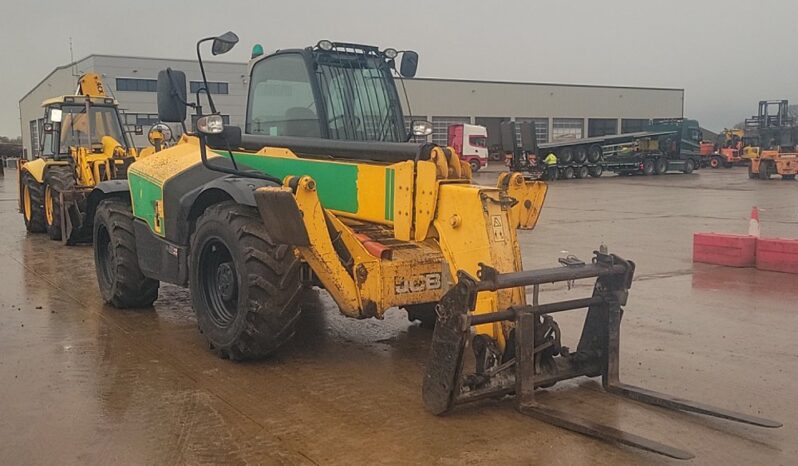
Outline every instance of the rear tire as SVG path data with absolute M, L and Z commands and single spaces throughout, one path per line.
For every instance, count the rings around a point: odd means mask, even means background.
M 590 168 L 590 175 L 591 177 L 595 177 L 597 178 L 602 176 L 603 172 L 603 166 L 601 165 L 597 165 L 595 166 Z
M 588 155 L 588 148 L 585 146 L 577 146 L 574 150 L 574 161 L 581 164 L 587 161 Z
M 685 160 L 685 164 L 683 168 L 683 173 L 688 174 L 692 173 L 695 167 L 695 162 L 691 159 Z
M 139 266 L 131 207 L 129 203 L 120 199 L 111 198 L 101 201 L 95 213 L 93 229 L 95 268 L 101 294 L 105 302 L 117 308 L 139 308 L 150 307 L 158 297 L 159 281 L 144 276 Z
M 300 263 L 290 246 L 276 243 L 269 237 L 256 209 L 230 201 L 210 206 L 198 220 L 191 241 L 190 264 L 190 292 L 199 327 L 210 347 L 219 357 L 237 360 L 260 358 L 271 354 L 293 337 L 296 323 L 300 315 L 299 296 L 302 288 L 300 280 Z
M 47 227 L 47 232 L 50 239 L 55 240 L 62 240 L 62 235 L 61 226 L 62 222 L 61 213 L 61 205 L 59 193 L 74 189 L 75 183 L 75 179 L 72 170 L 69 166 L 51 166 L 47 171 L 45 178 L 45 216 Z
M 655 160 L 654 165 L 654 174 L 656 175 L 660 175 L 666 173 L 668 168 L 668 163 L 666 159 L 663 158 L 659 158 Z
M 573 159 L 573 149 L 569 147 L 564 147 L 566 148 L 561 149 L 559 153 L 558 155 L 557 153 L 558 159 L 559 163 L 568 163 L 572 161 Z
M 23 216 L 27 232 L 32 233 L 43 233 L 47 231 L 44 209 L 44 188 L 43 184 L 36 181 L 30 173 L 25 172 L 22 177 L 22 182 L 21 193 L 23 209 Z
M 588 161 L 591 163 L 597 163 L 601 158 L 603 154 L 603 151 L 600 145 L 596 144 L 590 146 L 588 150 Z
M 575 171 L 574 168 L 569 166 L 562 169 L 562 178 L 565 179 L 573 179 L 575 175 Z
M 643 163 L 642 171 L 643 175 L 648 176 L 650 176 L 654 174 L 655 169 L 653 160 L 649 158 L 644 160 Z
M 758 173 L 755 173 L 753 170 L 753 164 L 749 164 L 748 167 L 748 178 L 750 179 L 754 179 L 758 178 Z
M 581 179 L 587 178 L 590 174 L 590 171 L 588 167 L 584 165 L 577 167 L 575 172 L 576 178 Z

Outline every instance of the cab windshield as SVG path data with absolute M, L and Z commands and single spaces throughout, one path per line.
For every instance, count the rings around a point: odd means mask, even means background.
M 390 70 L 382 56 L 357 53 L 315 51 L 311 56 L 314 63 L 309 67 L 306 56 L 298 52 L 284 52 L 266 58 L 255 65 L 252 71 L 246 126 L 245 131 L 250 134 L 301 137 L 322 137 L 339 140 L 404 142 L 406 138 L 401 107 Z
M 116 108 L 90 105 L 66 105 L 61 107 L 62 113 L 59 131 L 59 146 L 58 153 L 67 155 L 72 147 L 90 147 L 95 150 L 101 148 L 102 138 L 109 135 L 123 146 L 127 146 Z
M 401 106 L 394 87 L 391 74 L 382 57 L 340 53 L 319 53 L 316 58 L 317 64 L 316 70 L 327 116 L 328 133 L 331 139 L 402 142 L 405 138 Z

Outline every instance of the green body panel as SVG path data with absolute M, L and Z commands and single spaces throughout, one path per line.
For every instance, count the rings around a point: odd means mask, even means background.
M 394 221 L 394 191 L 395 169 L 387 169 L 386 172 L 385 195 L 385 219 L 390 221 Z
M 280 179 L 290 176 L 310 176 L 316 181 L 319 198 L 325 208 L 356 214 L 358 210 L 358 191 L 357 187 L 358 171 L 357 166 L 305 159 L 297 159 L 277 157 L 269 157 L 260 155 L 235 152 L 234 156 L 236 161 L 253 169 L 263 172 Z M 230 158 L 226 152 L 215 152 L 219 155 Z
M 160 185 L 137 173 L 129 172 L 128 179 L 134 216 L 146 221 L 152 232 L 160 236 L 164 236 L 165 230 L 157 231 L 155 227 L 155 205 L 156 201 L 162 201 L 163 193 Z

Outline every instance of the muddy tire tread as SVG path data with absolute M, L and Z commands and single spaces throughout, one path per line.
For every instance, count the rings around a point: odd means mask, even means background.
M 191 266 L 196 263 L 194 258 L 197 236 L 203 223 L 211 221 L 219 221 L 231 227 L 241 249 L 244 270 L 237 270 L 246 288 L 247 305 L 238 312 L 245 312 L 246 323 L 233 341 L 224 345 L 212 341 L 208 331 L 200 326 L 202 332 L 208 340 L 209 348 L 223 359 L 239 360 L 258 359 L 271 355 L 290 340 L 294 336 L 296 324 L 301 314 L 298 298 L 302 290 L 300 279 L 300 260 L 294 255 L 290 246 L 274 242 L 269 236 L 256 209 L 229 201 L 210 206 L 199 218 L 191 240 L 192 252 Z M 202 303 L 192 288 L 192 299 L 196 313 L 202 312 L 198 308 Z M 191 282 L 195 281 L 194 271 L 191 271 Z
M 23 217 L 27 231 L 31 233 L 43 233 L 47 232 L 46 220 L 44 210 L 44 185 L 36 181 L 31 174 L 26 172 L 22 178 L 22 183 L 28 186 L 31 203 L 31 218 L 29 221 Z
M 144 275 L 139 267 L 131 207 L 129 203 L 120 199 L 104 199 L 98 207 L 95 216 L 95 222 L 101 222 L 107 219 L 106 225 L 114 250 L 116 261 L 115 267 L 116 283 L 108 290 L 100 289 L 105 301 L 114 307 L 122 309 L 129 308 L 141 308 L 150 307 L 157 299 L 160 282 Z M 94 247 L 97 248 L 96 224 L 95 233 Z M 98 277 L 101 272 L 97 264 L 97 271 Z

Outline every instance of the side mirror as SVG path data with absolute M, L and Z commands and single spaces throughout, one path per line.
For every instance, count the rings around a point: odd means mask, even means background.
M 500 127 L 501 145 L 502 149 L 505 153 L 510 152 L 514 153 L 517 147 L 516 135 L 515 122 L 510 121 L 500 122 Z
M 168 68 L 159 72 L 157 80 L 157 103 L 159 120 L 165 122 L 181 123 L 185 121 L 187 108 L 186 76 L 184 72 Z
M 531 153 L 537 153 L 537 148 L 535 126 L 534 122 L 524 122 L 520 124 L 521 147 L 524 152 Z
M 414 51 L 403 51 L 400 67 L 400 75 L 404 77 L 412 78 L 416 75 L 418 64 L 418 54 Z
M 227 32 L 214 38 L 211 51 L 214 56 L 224 54 L 228 52 L 238 43 L 239 39 L 237 35 L 231 31 Z

